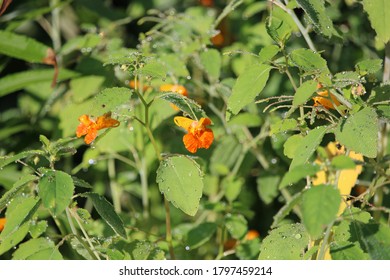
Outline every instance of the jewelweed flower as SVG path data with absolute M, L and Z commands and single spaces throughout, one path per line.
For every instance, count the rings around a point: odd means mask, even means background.
M 6 222 L 6 218 L 0 218 L 0 232 L 3 230 Z
M 116 120 L 111 118 L 111 112 L 110 112 L 100 116 L 95 120 L 87 115 L 83 115 L 79 117 L 80 124 L 78 126 L 76 130 L 76 134 L 78 138 L 79 137 L 86 135 L 84 139 L 84 140 L 86 144 L 90 144 L 97 136 L 98 130 L 104 129 L 106 128 L 115 127 L 119 126 L 120 122 Z
M 137 88 L 138 90 L 141 88 L 141 84 L 138 80 L 136 84 L 135 80 L 131 80 L 129 83 L 130 88 L 134 88 L 133 89 Z M 142 89 L 143 92 L 147 91 L 150 87 L 150 86 L 143 84 Z
M 174 92 L 182 95 L 187 97 L 188 95 L 187 89 L 184 86 L 175 84 L 164 84 L 160 86 L 160 91 L 163 92 Z M 178 111 L 179 109 L 176 105 L 172 104 L 171 103 L 171 107 L 175 110 Z
M 208 149 L 212 143 L 214 139 L 214 135 L 212 130 L 206 127 L 211 124 L 211 120 L 208 118 L 201 118 L 199 121 L 184 117 L 177 116 L 174 119 L 175 124 L 180 127 L 184 128 L 187 132 L 187 134 L 183 136 L 183 142 L 187 150 L 192 153 L 196 152 L 198 148 L 203 148 Z
M 313 96 L 314 106 L 322 106 L 328 109 L 335 109 L 334 105 L 339 107 L 340 103 L 335 96 L 329 93 L 328 90 L 323 90 L 325 91 L 321 91 L 317 92 L 318 96 L 314 97 Z M 317 85 L 317 89 L 321 89 L 323 85 L 319 84 Z M 329 98 L 330 95 L 330 100 Z

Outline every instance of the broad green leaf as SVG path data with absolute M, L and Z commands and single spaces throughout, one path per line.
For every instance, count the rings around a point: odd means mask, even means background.
M 238 257 L 242 260 L 254 260 L 258 258 L 260 247 L 260 242 L 259 238 L 254 238 L 256 239 L 249 240 L 245 240 L 241 242 L 237 245 L 235 249 L 237 257 Z
M 151 242 L 142 240 L 136 240 L 129 242 L 123 240 L 113 243 L 108 250 L 107 254 L 108 254 L 110 260 L 165 260 L 165 253 L 161 249 Z
M 29 232 L 32 238 L 37 238 L 43 234 L 46 230 L 48 226 L 48 221 L 46 220 L 39 221 L 37 224 L 34 220 L 31 223 L 29 230 Z
M 4 193 L 0 199 L 0 212 L 5 208 L 7 203 L 11 201 L 13 198 L 26 184 L 35 180 L 39 178 L 35 175 L 27 174 L 14 183 L 11 189 Z
M 315 239 L 319 238 L 325 229 L 328 224 L 335 220 L 338 212 L 341 201 L 341 197 L 339 191 L 332 186 L 328 185 L 319 185 L 309 189 L 303 193 L 302 200 L 302 220 L 304 225 L 311 237 Z
M 243 215 L 237 214 L 228 214 L 225 218 L 225 224 L 228 231 L 234 239 L 243 239 L 248 230 L 247 222 Z
M 42 238 L 32 239 L 20 245 L 18 249 L 13 253 L 13 260 L 62 260 L 63 258 L 57 247 L 55 246 L 54 242 L 46 238 Z
M 286 216 L 290 214 L 290 213 L 293 209 L 295 207 L 301 202 L 302 196 L 302 192 L 299 192 L 293 196 L 278 212 L 273 218 L 274 220 L 271 226 L 271 228 L 274 228 L 278 226 L 283 220 Z
M 227 125 L 231 127 L 236 126 L 257 127 L 262 124 L 262 120 L 260 116 L 257 114 L 247 112 L 243 112 L 239 114 L 231 118 L 231 119 Z
M 284 48 L 285 43 L 291 35 L 292 29 L 288 22 L 274 15 L 272 17 L 268 17 L 266 23 L 266 28 L 267 32 L 272 39 L 282 48 Z
M 296 120 L 294 119 L 283 119 L 276 122 L 277 123 L 272 123 L 270 126 L 270 133 L 271 135 L 291 130 L 295 130 L 296 129 L 298 124 Z
M 104 77 L 100 76 L 86 76 L 82 77 L 76 78 L 70 81 L 70 87 L 73 95 L 73 99 L 76 103 L 84 101 L 84 100 L 93 95 L 99 92 L 99 90 L 103 83 L 105 79 Z
M 355 66 L 356 71 L 361 75 L 374 74 L 382 69 L 382 59 L 367 59 L 357 63 Z
M 0 255 L 17 245 L 21 241 L 25 238 L 29 230 L 30 224 L 30 220 L 40 205 L 40 202 L 37 198 L 29 196 L 16 196 L 10 203 L 7 207 L 6 217 L 7 221 L 3 230 L 0 234 Z
M 389 100 L 390 84 L 380 84 L 382 85 L 373 88 L 371 92 L 371 94 L 368 100 L 371 104 L 375 102 L 386 102 L 386 104 Z
M 43 204 L 46 208 L 50 209 L 53 215 L 56 216 L 62 213 L 69 204 L 71 202 L 74 190 L 74 184 L 72 179 L 70 175 L 66 173 L 61 171 L 51 170 L 47 170 L 40 179 L 38 185 L 38 193 L 42 200 Z
M 330 253 L 333 260 L 364 260 L 369 259 L 369 257 L 362 249 L 362 248 L 355 243 L 344 241 L 341 241 L 337 242 L 332 242 L 330 245 Z
M 160 62 L 154 61 L 150 61 L 142 68 L 137 71 L 137 74 L 148 76 L 156 78 L 160 78 L 162 79 L 166 78 L 167 72 L 167 67 Z
M 244 183 L 244 179 L 239 177 L 234 177 L 230 176 L 223 179 L 222 183 L 225 193 L 225 196 L 228 201 L 231 202 L 232 202 L 237 199 L 242 189 L 242 187 Z
M 285 141 L 284 145 L 284 149 L 283 151 L 285 156 L 291 159 L 293 159 L 296 152 L 298 146 L 304 138 L 304 136 L 300 134 L 296 134 L 291 136 Z
M 301 49 L 297 49 L 291 52 L 290 57 L 294 65 L 295 65 L 301 69 L 306 72 L 312 73 L 321 72 L 329 72 L 326 60 L 322 58 L 320 54 L 308 49 L 302 48 Z
M 178 77 L 183 77 L 187 78 L 191 76 L 187 68 L 185 63 L 186 63 L 182 58 L 175 53 L 161 53 L 163 54 L 159 54 L 159 61 L 162 62 L 169 72 Z
M 171 103 L 176 106 L 183 112 L 187 115 L 191 117 L 192 119 L 196 119 L 200 117 L 205 117 L 206 115 L 202 108 L 197 102 L 192 99 L 177 93 L 172 92 L 170 93 L 165 93 L 159 96 L 159 98 L 160 98 Z M 171 109 L 172 112 L 174 112 L 174 109 Z
M 92 48 L 94 48 L 99 45 L 103 38 L 103 37 L 98 34 L 95 34 L 89 33 L 82 36 L 78 36 L 70 39 L 65 42 L 60 51 L 61 54 L 64 55 L 71 53 L 73 51 L 79 50 L 84 51 L 90 52 Z
M 270 174 L 260 174 L 256 181 L 257 183 L 257 190 L 260 197 L 263 202 L 268 205 L 269 204 L 277 197 L 279 193 L 278 186 L 281 178 L 279 175 L 275 174 L 276 175 Z
M 380 117 L 387 118 L 389 122 L 390 120 L 390 106 L 388 105 L 379 105 L 377 108 L 378 111 L 377 111 Z
M 0 79 L 0 97 L 1 97 L 16 91 L 21 90 L 31 85 L 38 83 L 51 81 L 53 80 L 54 70 L 50 69 L 38 69 L 34 70 L 29 70 L 8 75 Z M 59 73 L 57 81 L 61 81 L 76 77 L 80 74 L 66 69 L 59 69 Z
M 305 104 L 308 99 L 313 95 L 317 88 L 317 82 L 313 80 L 310 80 L 305 82 L 296 90 L 293 101 L 293 106 L 299 106 Z
M 205 222 L 198 225 L 193 228 L 189 231 L 187 235 L 187 239 L 186 246 L 188 246 L 190 250 L 195 249 L 206 243 L 213 236 L 217 229 L 217 225 L 214 223 L 209 222 Z
M 334 29 L 333 24 L 326 11 L 325 7 L 324 0 L 295 0 L 299 5 L 305 12 L 308 16 L 311 22 L 314 26 L 317 33 L 321 34 L 329 38 L 337 34 L 336 30 Z
M 48 55 L 49 47 L 33 39 L 26 36 L 2 30 L 0 30 L 0 53 L 15 58 L 24 60 L 31 63 L 44 63 L 44 58 Z
M 226 175 L 233 166 L 242 152 L 242 145 L 239 145 L 238 141 L 235 137 L 231 136 L 227 136 L 222 139 L 220 143 L 216 146 L 210 159 L 210 169 L 213 174 Z
M 364 9 L 368 14 L 371 24 L 377 35 L 377 37 L 382 43 L 386 44 L 390 39 L 390 2 L 386 0 L 363 0 L 363 5 Z
M 93 100 L 93 106 L 89 112 L 84 113 L 89 114 L 96 116 L 100 116 L 109 111 L 113 111 L 119 107 L 126 104 L 130 99 L 132 92 L 130 89 L 122 87 L 114 87 L 105 89 L 96 95 Z
M 302 139 L 296 148 L 289 170 L 291 170 L 297 166 L 299 165 L 306 164 L 321 142 L 323 137 L 329 128 L 325 126 L 319 126 L 309 131 L 307 135 Z
M 277 45 L 270 45 L 263 47 L 259 53 L 259 58 L 260 62 L 267 62 L 271 60 L 279 53 L 280 49 Z
M 309 236 L 306 231 L 302 224 L 296 223 L 298 224 L 285 224 L 271 231 L 267 237 L 265 237 L 261 244 L 259 258 L 259 260 L 299 260 L 303 259 L 303 254 L 309 242 Z
M 233 87 L 232 93 L 227 102 L 228 106 L 227 110 L 228 110 L 226 117 L 228 121 L 232 115 L 236 115 L 239 111 L 247 105 L 254 101 L 257 95 L 262 91 L 265 86 L 269 76 L 269 73 L 272 68 L 271 66 L 262 64 L 255 64 L 248 67 L 245 71 L 241 73 Z
M 218 80 L 220 76 L 221 66 L 222 61 L 220 53 L 216 50 L 214 49 L 210 49 L 200 54 L 200 59 L 203 66 L 206 74 L 209 78 L 210 81 L 213 82 Z
M 346 119 L 341 119 L 335 131 L 336 140 L 338 141 L 347 148 L 363 155 L 370 158 L 375 158 L 377 154 L 378 134 L 378 119 L 374 108 L 367 107 L 356 113 L 351 115 Z
M 127 238 L 127 234 L 122 220 L 121 219 L 115 211 L 113 206 L 104 196 L 100 196 L 100 195 L 96 193 L 89 192 L 87 193 L 83 193 L 81 196 L 90 198 L 95 208 L 95 209 L 102 218 L 114 231 L 116 233 L 122 237 L 126 239 Z
M 345 155 L 339 155 L 332 158 L 331 164 L 334 168 L 339 170 L 346 169 L 353 169 L 357 166 L 356 165 L 352 158 L 349 157 Z
M 320 169 L 320 165 L 307 164 L 304 164 L 296 166 L 295 167 L 291 169 L 286 173 L 284 175 L 280 183 L 278 188 L 280 189 L 285 188 L 285 187 L 296 183 L 307 176 L 312 176 L 316 174 Z
M 202 195 L 203 185 L 202 173 L 199 166 L 192 158 L 185 156 L 171 156 L 162 160 L 157 171 L 157 178 L 156 180 L 159 186 L 159 190 L 165 197 L 169 201 L 176 207 L 178 208 L 188 215 L 193 216 L 196 214 L 199 206 L 199 202 Z
M 333 78 L 334 86 L 338 88 L 342 88 L 351 85 L 355 85 L 359 83 L 360 81 L 360 76 L 357 72 L 349 71 L 345 71 L 343 72 L 337 73 Z

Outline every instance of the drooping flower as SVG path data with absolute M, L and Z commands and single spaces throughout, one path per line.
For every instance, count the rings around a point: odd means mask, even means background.
M 187 97 L 188 95 L 187 89 L 184 86 L 175 84 L 164 84 L 160 86 L 160 91 L 163 92 L 172 92 L 180 94 Z M 171 107 L 175 110 L 178 111 L 179 109 L 176 105 L 172 104 L 171 103 Z
M 0 218 L 0 232 L 3 230 L 6 222 L 6 218 Z
M 187 131 L 187 134 L 183 136 L 183 142 L 187 150 L 192 153 L 196 152 L 198 148 L 203 148 L 208 149 L 211 145 L 214 139 L 214 135 L 212 130 L 206 127 L 212 124 L 210 118 L 201 118 L 199 121 L 190 119 L 191 118 L 181 117 L 179 116 L 174 118 L 175 124 L 183 128 Z
M 318 96 L 314 97 L 313 96 L 314 106 L 322 106 L 328 109 L 335 109 L 334 105 L 335 106 L 339 106 L 341 104 L 340 103 L 334 95 L 328 92 L 328 90 L 325 90 L 317 92 Z M 317 89 L 321 89 L 323 85 L 319 84 L 317 85 Z
M 84 139 L 84 140 L 86 144 L 90 144 L 97 137 L 98 131 L 99 130 L 112 127 L 116 127 L 119 126 L 120 122 L 112 118 L 111 117 L 111 112 L 110 112 L 98 117 L 96 120 L 92 118 L 85 114 L 79 117 L 80 124 L 78 126 L 76 130 L 76 134 L 78 138 L 79 137 L 86 135 Z

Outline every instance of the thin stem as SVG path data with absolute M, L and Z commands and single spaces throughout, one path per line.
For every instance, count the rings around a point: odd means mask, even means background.
M 115 176 L 116 173 L 115 168 L 115 161 L 113 158 L 109 158 L 108 161 L 108 174 L 110 182 L 110 186 L 113 202 L 114 209 L 116 213 L 120 213 L 121 211 L 120 197 L 121 193 L 118 187 Z
M 278 0 L 269 0 L 271 3 L 276 5 L 290 15 L 300 31 L 302 35 L 309 47 L 312 51 L 316 51 L 316 49 L 309 35 L 307 30 L 302 24 L 298 18 L 295 14 L 293 10 L 288 9 L 285 5 Z
M 328 242 L 331 232 L 332 226 L 333 228 L 334 221 L 332 221 L 327 227 L 324 238 L 323 238 L 322 242 L 317 258 L 317 260 L 323 260 L 325 256 L 326 251 L 328 246 Z
M 170 208 L 169 201 L 164 197 L 164 203 L 166 215 L 166 241 L 168 242 L 169 248 L 169 252 L 172 260 L 175 260 L 175 254 L 173 249 L 172 240 L 171 219 L 170 221 Z

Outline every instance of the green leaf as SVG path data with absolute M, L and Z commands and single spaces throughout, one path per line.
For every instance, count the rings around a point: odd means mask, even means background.
M 260 62 L 266 62 L 270 61 L 279 53 L 280 49 L 277 45 L 270 45 L 263 47 L 259 53 L 259 58 Z
M 154 77 L 154 78 L 158 78 L 165 79 L 167 74 L 167 67 L 165 66 L 160 62 L 158 62 L 153 60 L 149 62 L 145 65 L 145 66 L 137 71 L 137 74 Z
M 356 71 L 361 75 L 374 74 L 382 69 L 382 59 L 365 59 L 367 60 L 363 60 L 357 63 L 355 66 Z
M 260 242 L 259 238 L 256 238 L 252 240 L 245 240 L 239 243 L 235 248 L 236 254 L 241 260 L 254 260 L 258 258 L 260 247 Z
M 261 125 L 262 124 L 262 120 L 260 116 L 257 114 L 247 112 L 243 112 L 239 114 L 231 118 L 231 119 L 228 124 L 229 127 L 238 126 L 257 127 Z
M 31 85 L 42 82 L 48 82 L 53 80 L 54 70 L 50 69 L 38 69 L 34 70 L 29 70 L 21 72 L 14 74 L 10 74 L 0 79 L 0 97 L 1 97 L 16 91 L 21 90 Z M 61 81 L 76 77 L 81 74 L 65 69 L 59 69 L 59 75 L 56 81 Z
M 29 231 L 30 234 L 32 238 L 37 238 L 43 234 L 46 230 L 48 226 L 48 224 L 47 220 L 44 220 L 40 221 L 37 223 L 33 220 L 30 226 Z
M 334 168 L 338 170 L 347 169 L 353 169 L 357 166 L 356 165 L 353 159 L 345 155 L 339 155 L 332 158 L 331 164 Z
M 119 107 L 129 102 L 132 92 L 130 89 L 123 87 L 114 87 L 105 89 L 96 95 L 93 100 L 93 106 L 91 109 L 89 114 L 96 116 L 100 116 L 109 111 L 113 111 Z
M 13 253 L 13 260 L 63 260 L 63 258 L 57 247 L 55 245 L 53 241 L 47 239 L 42 237 L 37 239 L 32 239 L 20 245 L 18 249 Z
M 230 202 L 232 202 L 237 199 L 242 189 L 242 187 L 244 183 L 244 179 L 239 177 L 237 178 L 232 176 L 228 176 L 230 177 L 226 177 L 222 182 L 223 187 L 224 185 L 225 195 L 226 199 Z
M 25 36 L 2 30 L 0 30 L 0 53 L 15 58 L 24 60 L 31 63 L 43 63 L 44 58 L 46 57 L 50 48 L 47 46 L 31 38 Z
M 340 241 L 338 242 L 332 242 L 330 245 L 330 253 L 332 257 L 333 260 L 364 260 L 369 259 L 369 256 L 355 243 L 344 241 Z
M 237 214 L 227 214 L 225 218 L 225 224 L 228 231 L 234 239 L 239 239 L 239 240 L 244 238 L 248 230 L 247 222 L 243 215 Z
M 310 80 L 305 82 L 297 89 L 297 90 L 294 96 L 293 102 L 293 106 L 299 106 L 305 104 L 308 99 L 313 95 L 317 88 L 317 82 L 314 80 Z
M 199 202 L 202 195 L 203 185 L 202 173 L 199 166 L 192 158 L 185 156 L 170 156 L 161 161 L 157 173 L 157 184 L 158 182 L 160 192 L 164 194 L 165 198 L 178 208 L 188 215 L 193 216 L 196 214 L 199 206 Z
M 368 14 L 371 24 L 372 28 L 376 31 L 377 37 L 379 40 L 385 44 L 390 40 L 390 2 L 385 0 L 363 0 L 363 5 L 364 9 Z
M 103 38 L 103 37 L 98 34 L 89 33 L 82 36 L 78 36 L 67 40 L 62 47 L 60 51 L 61 54 L 64 55 L 71 53 L 73 51 L 94 48 L 100 44 Z
M 5 208 L 7 203 L 11 201 L 15 196 L 24 186 L 30 182 L 34 181 L 34 180 L 38 179 L 38 177 L 34 175 L 28 174 L 22 177 L 17 181 L 13 184 L 12 188 L 5 193 L 4 193 L 0 199 L 0 212 Z
M 261 244 L 259 258 L 259 260 L 299 260 L 303 259 L 303 254 L 309 242 L 309 237 L 303 225 L 298 223 L 296 224 L 286 224 L 279 227 L 271 231 L 267 237 L 265 237 Z
M 302 202 L 302 220 L 305 227 L 310 235 L 315 239 L 319 238 L 328 224 L 336 219 L 339 208 L 341 201 L 341 197 L 339 191 L 332 186 L 328 185 L 319 185 L 309 189 L 303 193 Z
M 30 220 L 40 205 L 40 202 L 37 198 L 29 196 L 16 196 L 10 203 L 7 208 L 6 217 L 7 221 L 3 230 L 0 234 L 0 255 L 17 245 L 21 241 L 22 241 L 27 234 L 29 230 L 30 224 Z
M 285 156 L 291 159 L 293 159 L 296 152 L 298 146 L 304 138 L 304 136 L 300 134 L 297 134 L 290 136 L 285 142 L 283 146 L 284 148 L 283 152 Z
M 300 165 L 296 166 L 288 171 L 283 177 L 280 183 L 278 188 L 281 189 L 298 182 L 300 180 L 306 177 L 307 176 L 312 176 L 316 174 L 320 169 L 320 165 L 306 164 L 302 164 L 304 165 Z
M 84 193 L 80 196 L 84 197 L 88 197 L 92 202 L 95 208 L 98 213 L 102 218 L 114 231 L 116 233 L 122 237 L 126 239 L 127 238 L 127 234 L 122 220 L 121 219 L 115 211 L 111 203 L 107 201 L 107 200 L 104 196 L 100 196 L 100 195 L 96 193 L 88 192 L 89 193 Z
M 331 20 L 328 16 L 323 0 L 296 0 L 299 5 L 305 12 L 308 16 L 311 22 L 314 26 L 317 33 L 321 34 L 329 38 L 337 34 L 336 30 L 334 29 L 333 24 Z
M 276 122 L 277 123 L 272 123 L 270 126 L 270 135 L 276 134 L 278 133 L 296 129 L 298 124 L 296 120 L 294 119 L 283 119 Z
M 129 243 L 125 241 L 121 240 L 121 241 L 113 243 L 113 249 L 109 248 L 108 254 L 111 260 L 113 259 L 122 260 L 128 259 L 133 260 L 161 260 L 165 259 L 165 255 L 163 251 L 159 248 L 155 246 L 152 242 L 141 240 L 135 240 Z M 119 251 L 123 254 L 118 254 Z M 118 256 L 122 256 L 119 259 Z
M 335 131 L 336 140 L 338 141 L 347 148 L 362 154 L 367 157 L 371 158 L 375 158 L 377 155 L 378 133 L 379 126 L 378 125 L 378 119 L 374 108 L 367 107 L 356 113 L 351 115 L 346 119 L 341 119 Z
M 322 139 L 326 132 L 327 132 L 328 128 L 327 126 L 319 126 L 309 131 L 307 135 L 302 139 L 296 148 L 292 162 L 291 162 L 289 170 L 291 170 L 297 166 L 300 165 L 307 163 L 307 162 L 315 151 L 320 143 L 321 143 Z
M 163 63 L 167 68 L 167 71 L 178 77 L 183 77 L 187 78 L 190 74 L 186 66 L 186 61 L 184 60 L 179 56 L 175 53 L 162 53 L 160 54 L 159 55 L 159 61 Z
M 278 186 L 281 178 L 279 175 L 267 174 L 260 174 L 256 181 L 257 183 L 257 190 L 260 197 L 263 202 L 268 205 L 269 204 L 279 195 Z
M 350 85 L 355 85 L 359 83 L 360 83 L 360 77 L 358 73 L 351 71 L 342 71 L 344 72 L 337 73 L 334 77 L 333 79 L 334 85 L 337 88 L 342 88 L 346 87 Z
M 312 73 L 323 72 L 329 72 L 327 65 L 326 60 L 322 58 L 320 54 L 308 49 L 302 48 L 301 49 L 297 49 L 291 52 L 290 57 L 294 65 L 306 72 Z
M 44 206 L 52 211 L 52 214 L 55 216 L 60 215 L 71 202 L 74 190 L 74 185 L 71 176 L 66 173 L 61 171 L 51 170 L 47 170 L 40 179 L 38 185 L 38 193 L 42 200 Z
M 77 103 L 83 101 L 89 97 L 97 93 L 102 85 L 105 79 L 104 77 L 100 76 L 85 76 L 83 77 L 75 78 L 70 81 L 70 87 L 72 92 L 73 100 L 73 101 Z
M 291 211 L 295 206 L 301 202 L 302 196 L 302 192 L 299 192 L 293 196 L 278 212 L 273 218 L 274 220 L 271 226 L 271 228 L 274 228 L 278 226 L 283 220 Z
M 269 76 L 269 73 L 272 68 L 271 66 L 262 64 L 255 64 L 248 67 L 245 71 L 241 73 L 233 87 L 232 93 L 227 102 L 228 106 L 228 110 L 226 118 L 229 120 L 231 116 L 236 114 L 243 108 L 247 105 L 254 101 L 257 95 L 262 91 L 265 86 Z
M 221 141 L 214 150 L 212 155 L 210 159 L 210 169 L 213 174 L 226 175 L 236 162 L 238 158 L 242 152 L 242 145 L 239 145 L 238 140 L 233 136 L 225 136 Z
M 190 250 L 195 249 L 206 243 L 214 234 L 216 232 L 217 226 L 215 223 L 207 222 L 206 223 L 202 223 L 196 226 L 189 231 L 187 235 L 187 241 L 186 245 L 188 246 Z
M 292 28 L 288 23 L 288 22 L 274 15 L 272 17 L 268 17 L 266 23 L 266 28 L 267 32 L 272 39 L 282 48 L 284 48 L 285 43 L 291 35 L 292 29 Z
M 217 50 L 213 49 L 209 49 L 206 51 L 201 53 L 200 55 L 200 59 L 203 66 L 206 74 L 209 78 L 210 81 L 213 82 L 218 80 L 220 76 L 221 65 L 222 61 L 220 53 Z
M 181 111 L 193 119 L 197 119 L 199 117 L 205 117 L 206 115 L 202 108 L 197 102 L 192 99 L 177 93 L 172 92 L 170 93 L 164 93 L 158 97 L 173 104 L 178 107 Z M 173 109 L 170 110 L 174 111 Z
M 358 222 L 352 222 L 350 228 L 359 234 L 354 237 L 357 237 L 361 247 L 364 251 L 368 253 L 373 260 L 390 260 L 390 229 L 388 225 L 373 223 L 373 222 L 366 224 Z

